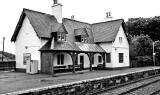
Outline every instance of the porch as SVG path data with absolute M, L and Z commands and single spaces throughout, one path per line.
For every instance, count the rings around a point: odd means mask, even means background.
M 56 43 L 54 49 L 46 49 L 46 47 L 42 47 L 40 51 L 41 51 L 41 73 L 43 73 L 52 74 L 53 76 L 58 73 L 71 72 L 75 73 L 79 71 L 87 70 L 91 71 L 96 69 L 98 68 L 105 69 L 105 62 L 106 52 L 99 46 L 95 44 L 74 43 L 66 42 L 62 42 L 60 43 Z M 44 45 L 47 46 L 49 45 Z

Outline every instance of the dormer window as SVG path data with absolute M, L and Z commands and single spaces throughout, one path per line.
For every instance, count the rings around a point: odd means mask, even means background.
M 58 42 L 62 41 L 66 41 L 66 36 L 67 32 L 63 24 L 57 24 L 52 26 L 51 27 L 51 32 L 52 30 L 51 34 L 53 38 L 54 36 L 55 41 L 60 41 Z
M 74 30 L 75 38 L 77 42 L 82 42 L 87 43 L 89 35 L 88 36 L 87 29 L 85 28 L 79 28 Z
M 66 36 L 65 33 L 57 33 L 57 40 L 60 41 L 65 41 L 66 40 Z

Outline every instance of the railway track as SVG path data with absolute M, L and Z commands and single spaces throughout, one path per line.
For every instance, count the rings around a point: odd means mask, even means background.
M 96 95 L 160 95 L 160 77 L 159 75 L 157 76 L 151 77 L 143 79 L 136 81 L 135 81 L 128 83 L 117 86 L 110 88 L 107 90 L 96 93 Z

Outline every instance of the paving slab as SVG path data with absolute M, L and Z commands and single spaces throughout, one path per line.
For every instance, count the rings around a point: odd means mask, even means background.
M 0 94 L 3 94 L 18 91 L 31 89 L 36 88 L 49 86 L 54 85 L 66 83 L 79 81 L 84 80 L 97 78 L 120 74 L 134 72 L 144 70 L 148 70 L 160 68 L 160 67 L 156 66 L 152 67 L 147 67 L 135 68 L 131 68 L 119 70 L 103 70 L 88 72 L 74 74 L 62 75 L 57 75 L 56 77 L 52 77 L 51 75 L 44 74 L 40 74 L 30 75 L 25 73 L 13 72 L 8 72 L 0 71 Z

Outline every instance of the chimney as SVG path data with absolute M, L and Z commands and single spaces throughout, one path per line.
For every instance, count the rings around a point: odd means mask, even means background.
M 111 21 L 113 17 L 111 16 L 111 12 L 107 12 L 106 14 L 105 21 Z
M 74 15 L 73 16 L 72 14 L 71 19 L 74 20 Z
M 58 0 L 53 0 L 54 2 L 52 8 L 52 15 L 54 15 L 58 22 L 61 23 L 62 23 L 62 4 L 59 3 Z

